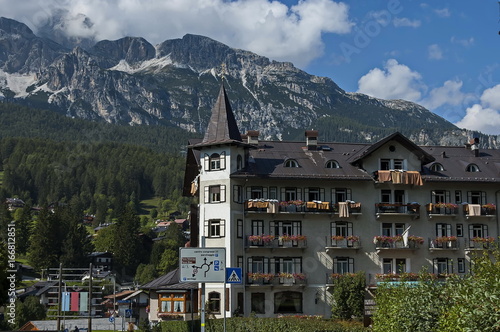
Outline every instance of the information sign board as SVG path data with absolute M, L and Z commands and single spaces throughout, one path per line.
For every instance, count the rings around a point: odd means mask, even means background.
M 180 248 L 179 266 L 180 272 L 180 282 L 187 282 L 222 283 L 225 281 L 226 273 L 226 253 L 225 248 Z

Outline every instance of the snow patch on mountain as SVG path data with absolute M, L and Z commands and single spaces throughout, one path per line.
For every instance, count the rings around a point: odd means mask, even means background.
M 0 69 L 0 88 L 7 88 L 15 93 L 15 98 L 20 98 L 28 96 L 27 88 L 32 85 L 36 82 L 36 78 L 34 73 L 26 74 L 8 73 Z
M 124 59 L 120 60 L 118 64 L 108 70 L 122 71 L 129 74 L 133 74 L 139 72 L 148 71 L 152 71 L 156 73 L 165 67 L 173 64 L 173 63 L 169 55 L 166 56 L 152 59 L 141 62 L 137 65 L 131 65 Z

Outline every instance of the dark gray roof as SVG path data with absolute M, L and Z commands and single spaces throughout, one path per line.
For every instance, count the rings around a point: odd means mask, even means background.
M 247 168 L 231 176 L 236 177 L 292 178 L 344 179 L 355 180 L 372 180 L 372 177 L 364 171 L 353 165 L 349 162 L 350 158 L 362 149 L 366 148 L 366 144 L 330 143 L 321 143 L 316 150 L 308 150 L 303 142 L 266 141 L 259 144 L 258 148 L 250 151 L 250 161 Z M 285 167 L 284 162 L 289 159 L 297 161 L 299 167 Z M 336 161 L 340 166 L 340 168 L 326 168 L 325 166 L 328 161 Z
M 150 282 L 145 284 L 140 287 L 142 289 L 156 290 L 169 289 L 198 289 L 198 283 L 179 283 L 180 277 L 180 272 L 178 268 Z
M 228 98 L 223 83 L 221 86 L 218 97 L 213 109 L 206 133 L 203 139 L 202 144 L 228 143 L 229 142 L 237 141 L 241 142 L 241 136 Z
M 479 156 L 475 158 L 474 151 L 463 147 L 431 146 L 425 146 L 421 148 L 435 157 L 435 161 L 426 165 L 423 169 L 422 178 L 426 181 L 456 181 L 479 182 L 500 182 L 500 150 L 487 149 L 479 151 Z M 438 172 L 434 172 L 430 170 L 431 165 L 435 163 L 439 163 L 443 166 L 444 171 Z M 467 172 L 466 169 L 469 164 L 474 164 L 478 166 L 480 172 Z

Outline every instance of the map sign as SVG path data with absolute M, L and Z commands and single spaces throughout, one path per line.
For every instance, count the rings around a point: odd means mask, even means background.
M 225 248 L 180 248 L 179 266 L 180 270 L 180 282 L 211 282 L 216 283 L 225 281 L 226 275 L 225 267 L 226 261 L 225 257 L 226 255 Z

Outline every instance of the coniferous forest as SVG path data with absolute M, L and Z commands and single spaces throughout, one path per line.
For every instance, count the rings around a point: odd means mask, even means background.
M 0 209 L 1 234 L 4 239 L 8 222 L 16 221 L 17 253 L 38 271 L 56 266 L 61 262 L 67 267 L 88 265 L 88 254 L 94 251 L 110 251 L 114 253 L 117 273 L 135 277 L 141 284 L 176 267 L 177 247 L 183 246 L 186 240 L 179 227 L 171 227 L 163 241 L 151 241 L 160 234 L 150 231 L 158 212 L 145 210 L 141 201 L 153 198 L 164 205 L 164 211 L 179 211 L 185 218 L 190 204 L 189 199 L 181 196 L 185 162 L 184 150 L 190 135 L 181 129 L 162 126 L 122 126 L 69 118 L 51 111 L 36 110 L 17 105 L 0 103 L 0 201 L 13 197 L 22 199 L 26 204 L 25 208 L 9 212 L 4 204 Z M 82 224 L 83 215 L 94 215 L 93 224 Z M 93 228 L 104 223 L 112 225 L 95 234 Z

